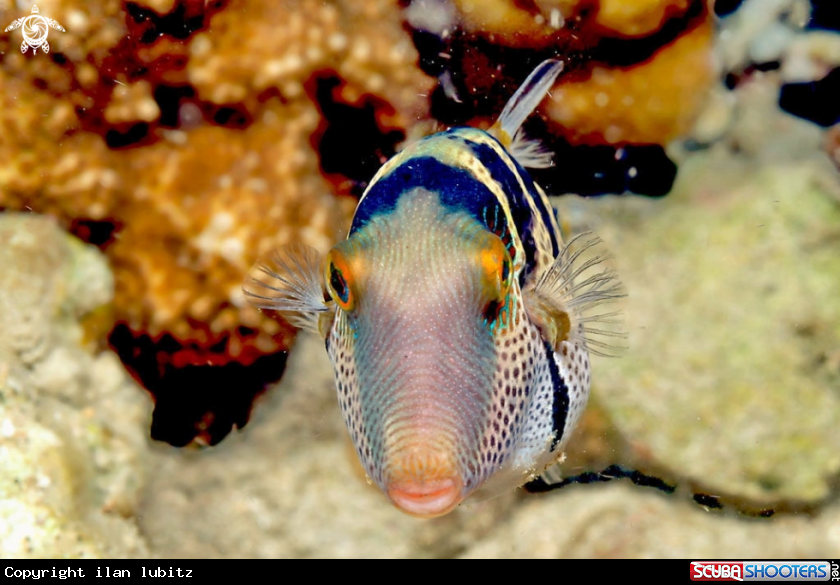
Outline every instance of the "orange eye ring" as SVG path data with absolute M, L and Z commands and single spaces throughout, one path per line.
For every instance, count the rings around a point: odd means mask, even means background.
M 333 248 L 329 253 L 326 260 L 325 271 L 325 280 L 328 291 L 331 297 L 342 310 L 347 311 L 351 311 L 355 305 L 355 300 L 353 290 L 354 281 L 349 262 L 344 254 L 337 248 Z
M 480 262 L 482 270 L 482 279 L 486 290 L 494 300 L 503 301 L 511 288 L 513 276 L 512 260 L 508 251 L 501 239 L 491 233 L 480 253 Z

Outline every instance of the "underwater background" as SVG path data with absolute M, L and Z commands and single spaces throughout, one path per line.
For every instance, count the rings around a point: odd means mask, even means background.
M 0 557 L 686 557 L 839 558 L 840 546 L 840 7 L 837 0 L 104 0 L 41 0 L 38 11 L 66 29 L 48 31 L 49 51 L 20 46 L 21 28 L 0 35 Z M 623 307 L 629 346 L 620 358 L 594 358 L 591 404 L 569 445 L 563 475 L 577 480 L 549 494 L 512 492 L 429 521 L 400 514 L 364 476 L 338 411 L 331 365 L 321 342 L 244 303 L 241 279 L 261 252 L 296 241 L 324 251 L 345 236 L 356 201 L 375 172 L 404 143 L 452 125 L 488 126 L 533 66 L 550 57 L 565 60 L 565 73 L 525 129 L 555 153 L 555 167 L 532 173 L 557 205 L 562 225 L 572 234 L 591 229 L 604 240 L 629 295 Z M 0 0 L 2 27 L 30 14 L 33 2 Z

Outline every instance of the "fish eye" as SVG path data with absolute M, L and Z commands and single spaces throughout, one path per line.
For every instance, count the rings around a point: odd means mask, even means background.
M 504 295 L 506 295 L 511 285 L 512 269 L 512 261 L 509 255 L 505 249 L 505 254 L 503 259 L 501 276 L 502 290 L 504 291 Z
M 344 254 L 335 247 L 329 253 L 327 257 L 325 279 L 328 291 L 331 297 L 342 310 L 349 311 L 353 309 L 355 300 L 352 289 L 353 287 L 352 275 L 348 261 Z

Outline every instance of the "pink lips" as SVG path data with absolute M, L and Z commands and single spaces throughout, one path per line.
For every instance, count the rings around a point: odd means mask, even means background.
M 394 504 L 404 512 L 418 517 L 429 518 L 446 514 L 456 507 L 463 499 L 461 481 L 456 478 L 445 478 L 424 481 L 404 480 L 389 485 L 387 492 L 389 497 Z

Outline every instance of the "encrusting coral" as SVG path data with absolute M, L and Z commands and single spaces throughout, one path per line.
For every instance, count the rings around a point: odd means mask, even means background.
M 552 37 L 557 30 L 571 20 L 588 20 L 589 34 L 604 36 L 616 35 L 626 37 L 638 37 L 657 32 L 668 19 L 687 10 L 693 0 L 600 0 L 596 2 L 589 0 L 535 0 L 531 4 L 509 0 L 454 0 L 463 19 L 465 27 L 473 32 L 490 33 L 500 36 L 500 42 L 514 46 L 531 43 L 536 39 Z
M 538 0 L 534 2 L 455 0 L 459 21 L 470 34 L 507 49 L 545 52 L 558 51 L 569 56 L 566 70 L 543 109 L 552 126 L 551 130 L 573 144 L 665 144 L 687 132 L 704 104 L 717 73 L 712 51 L 714 24 L 709 2 L 705 0 L 601 0 L 597 2 L 578 0 Z M 483 57 L 466 55 L 463 71 L 470 79 L 466 86 L 476 85 L 473 79 L 481 76 Z
M 649 143 L 665 144 L 690 130 L 698 114 L 708 99 L 708 91 L 716 77 L 714 65 L 710 49 L 713 38 L 712 21 L 705 20 L 667 46 L 660 49 L 645 63 L 626 68 L 613 68 L 595 64 L 588 79 L 566 83 L 557 87 L 544 108 L 548 117 L 560 126 L 559 132 L 572 143 L 606 143 L 610 144 Z

